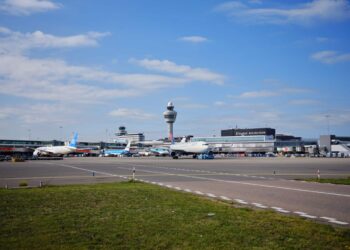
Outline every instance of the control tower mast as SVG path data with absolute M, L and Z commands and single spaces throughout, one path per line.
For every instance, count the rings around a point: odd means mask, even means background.
M 173 142 L 174 139 L 173 134 L 173 123 L 175 122 L 177 113 L 174 109 L 174 106 L 172 102 L 168 102 L 167 106 L 167 110 L 163 113 L 165 121 L 168 123 L 168 137 L 171 142 Z

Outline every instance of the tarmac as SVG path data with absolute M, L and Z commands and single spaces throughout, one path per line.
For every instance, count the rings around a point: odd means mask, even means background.
M 74 184 L 124 181 L 133 178 L 133 172 L 137 180 L 171 189 L 222 200 L 258 209 L 269 209 L 280 213 L 292 215 L 340 226 L 350 227 L 350 186 L 329 184 L 312 183 L 294 180 L 305 178 L 316 178 L 318 174 L 323 178 L 346 178 L 350 176 L 350 158 L 239 158 L 206 160 L 186 159 L 174 160 L 170 158 L 145 157 L 139 158 L 110 158 L 76 157 L 53 161 L 30 161 L 13 163 L 9 162 L 0 162 L 0 186 L 11 188 L 18 187 L 20 182 L 26 181 L 29 186 Z

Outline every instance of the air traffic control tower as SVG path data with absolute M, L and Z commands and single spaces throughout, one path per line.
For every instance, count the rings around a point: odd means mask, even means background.
M 174 137 L 173 136 L 173 123 L 175 122 L 177 113 L 174 109 L 174 106 L 172 102 L 169 102 L 167 105 L 167 110 L 163 113 L 166 123 L 168 123 L 168 137 L 171 142 L 173 142 Z

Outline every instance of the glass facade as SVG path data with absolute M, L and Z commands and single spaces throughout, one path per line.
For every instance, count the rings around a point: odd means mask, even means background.
M 194 137 L 190 140 L 193 142 L 195 142 L 202 141 L 212 143 L 231 143 L 250 142 L 274 142 L 273 136 L 225 136 L 223 137 Z

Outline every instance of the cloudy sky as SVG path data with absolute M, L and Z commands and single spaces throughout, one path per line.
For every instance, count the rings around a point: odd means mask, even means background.
M 73 131 L 78 131 L 82 140 L 89 141 L 110 140 L 119 125 L 126 125 L 128 132 L 144 132 L 147 139 L 157 139 L 166 136 L 166 126 L 162 114 L 168 101 L 172 100 L 179 114 L 174 129 L 175 136 L 191 134 L 199 136 L 219 134 L 221 129 L 233 128 L 266 127 L 276 128 L 278 133 L 286 133 L 311 138 L 329 132 L 339 135 L 350 135 L 350 2 L 346 0 L 297 0 L 293 1 L 261 0 L 224 1 L 212 0 L 175 1 L 139 0 L 120 1 L 116 0 L 92 1 L 80 0 L 0 0 L 0 138 L 17 139 L 67 139 Z

